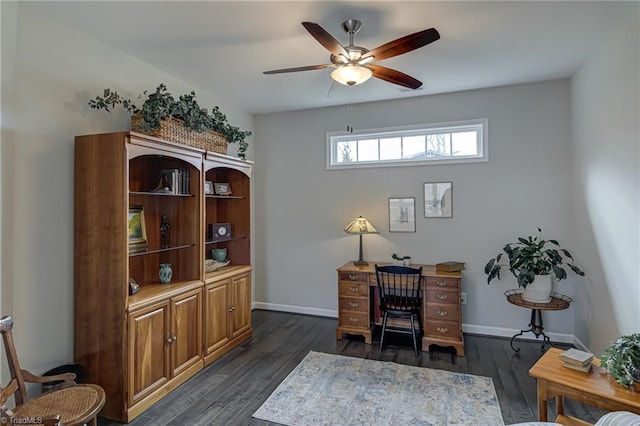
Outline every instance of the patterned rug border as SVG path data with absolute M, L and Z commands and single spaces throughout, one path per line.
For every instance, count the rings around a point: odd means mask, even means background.
M 463 425 L 504 426 L 500 408 L 492 378 L 470 374 L 339 355 L 310 351 L 287 376 L 253 415 L 252 417 L 288 426 L 329 425 L 370 425 L 403 424 L 432 426 Z M 416 395 L 428 395 L 428 398 L 416 398 Z M 391 408 L 385 408 L 383 402 L 390 404 Z

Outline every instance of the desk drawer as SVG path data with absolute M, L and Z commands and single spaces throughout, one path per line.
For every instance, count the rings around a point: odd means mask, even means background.
M 355 312 L 339 311 L 339 324 L 343 326 L 354 327 L 369 328 L 370 326 L 369 316 L 368 312 Z
M 426 323 L 425 332 L 426 336 L 445 338 L 460 339 L 460 326 L 458 322 L 446 321 L 431 321 Z
M 427 303 L 455 304 L 458 305 L 460 304 L 460 297 L 458 289 L 427 288 L 426 293 L 426 299 Z
M 368 284 L 360 282 L 340 281 L 339 284 L 339 296 L 354 296 L 368 297 L 369 292 L 369 288 Z
M 460 285 L 460 280 L 456 278 L 432 277 L 426 277 L 426 286 L 429 287 L 441 288 L 452 289 L 459 289 Z
M 349 311 L 368 312 L 368 300 L 363 298 L 339 297 L 339 311 Z
M 426 317 L 430 320 L 443 320 L 458 321 L 460 313 L 460 306 L 452 304 L 446 304 L 426 303 Z
M 368 274 L 366 273 L 350 272 L 339 272 L 338 276 L 340 281 L 357 281 L 367 283 L 368 281 Z

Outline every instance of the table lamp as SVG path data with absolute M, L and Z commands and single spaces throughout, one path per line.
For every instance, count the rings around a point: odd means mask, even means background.
M 362 238 L 362 234 L 377 234 L 378 232 L 367 220 L 366 218 L 360 216 L 347 225 L 344 229 L 345 232 L 351 234 L 358 234 L 360 239 L 359 242 L 359 259 L 356 261 L 354 261 L 354 265 L 363 266 L 369 265 L 367 264 L 369 263 L 363 260 Z

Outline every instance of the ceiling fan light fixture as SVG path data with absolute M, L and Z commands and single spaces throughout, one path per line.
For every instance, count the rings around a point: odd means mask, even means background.
M 336 68 L 331 74 L 332 79 L 341 84 L 351 86 L 360 84 L 372 77 L 373 73 L 371 69 L 355 64 L 349 64 Z
M 373 61 L 374 61 L 375 57 L 373 56 L 368 56 L 363 58 L 356 62 L 360 65 L 364 65 L 369 63 Z

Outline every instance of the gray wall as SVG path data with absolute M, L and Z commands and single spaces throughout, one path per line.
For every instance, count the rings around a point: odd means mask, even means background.
M 256 295 L 257 306 L 335 316 L 337 307 L 336 267 L 357 257 L 359 239 L 341 231 L 357 215 L 365 215 L 379 231 L 379 235 L 364 235 L 364 255 L 367 260 L 390 261 L 393 252 L 411 255 L 417 264 L 459 259 L 465 262 L 463 289 L 469 297 L 462 315 L 466 330 L 507 336 L 528 324 L 530 311 L 508 304 L 502 292 L 517 285 L 511 275 L 488 286 L 482 269 L 486 261 L 497 254 L 505 243 L 543 228 L 545 236 L 557 239 L 569 250 L 573 245 L 571 222 L 570 88 L 568 80 L 554 81 L 392 101 L 256 116 L 255 128 L 260 140 L 256 147 L 257 162 L 255 167 L 257 228 Z M 488 117 L 490 158 L 488 163 L 337 170 L 328 171 L 325 167 L 326 131 L 341 131 L 349 124 L 358 129 L 471 119 Z M 421 209 L 423 182 L 453 181 L 453 219 L 426 219 Z M 388 228 L 388 197 L 416 197 L 417 233 L 389 233 Z M 544 325 L 564 339 L 573 334 L 573 311 L 546 314 Z M 574 295 L 577 277 L 559 283 L 558 291 Z
M 577 257 L 588 264 L 589 276 L 574 305 L 576 316 L 576 336 L 588 347 L 598 353 L 619 335 L 640 332 L 640 135 L 639 127 L 640 71 L 639 38 L 640 8 L 637 4 L 635 13 L 629 14 L 597 48 L 591 58 L 572 78 L 572 95 L 573 161 L 575 169 L 574 207 L 573 218 Z
M 202 105 L 209 107 L 219 105 L 233 124 L 251 130 L 252 116 L 237 109 L 231 103 L 177 79 L 151 66 L 75 31 L 51 21 L 37 12 L 37 4 L 1 2 L 2 12 L 2 230 L 2 275 L 0 285 L 2 300 L 2 314 L 14 316 L 16 345 L 24 368 L 40 374 L 53 366 L 73 361 L 73 182 L 74 168 L 73 147 L 74 135 L 129 130 L 129 116 L 125 113 L 108 114 L 88 108 L 87 102 L 107 87 L 118 89 L 121 94 L 134 97 L 146 90 L 154 90 L 160 82 L 165 83 L 174 95 L 195 90 Z M 253 152 L 251 147 L 248 156 L 252 158 Z

